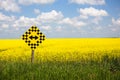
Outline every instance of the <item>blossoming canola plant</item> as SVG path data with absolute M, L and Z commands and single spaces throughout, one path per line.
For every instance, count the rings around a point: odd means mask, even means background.
M 120 42 L 120 38 L 69 38 L 67 39 L 48 39 L 41 44 L 40 45 L 35 51 L 35 59 L 34 64 L 31 64 L 30 61 L 31 55 L 31 51 L 30 47 L 25 44 L 24 41 L 18 39 L 10 40 L 0 40 L 0 79 L 5 80 L 11 79 L 18 80 L 18 79 L 22 80 L 26 79 L 35 80 L 44 79 L 42 80 L 47 80 L 51 79 L 54 80 L 58 79 L 63 80 L 81 80 L 79 79 L 88 80 L 105 80 L 103 79 L 110 80 L 120 80 Z
M 66 60 L 70 61 L 69 60 L 73 61 L 76 60 L 80 60 L 80 58 L 88 59 L 92 57 L 91 56 L 95 58 L 93 59 L 99 59 L 97 58 L 107 54 L 108 52 L 109 57 L 114 55 L 115 56 L 119 56 L 119 54 L 115 54 L 114 51 L 119 50 L 120 50 L 120 45 L 119 41 L 120 39 L 111 39 L 113 38 L 109 39 L 106 38 L 102 39 L 49 39 L 44 42 L 45 43 L 40 44 L 40 45 L 35 51 L 36 58 L 37 57 L 42 57 L 38 59 L 45 60 L 52 60 L 52 59 L 60 61 L 62 60 L 62 61 Z M 19 58 L 24 58 L 24 56 L 30 56 L 31 52 L 31 51 L 30 47 L 25 44 L 24 41 L 20 40 L 0 40 L 0 45 L 1 43 L 0 50 L 1 55 L 0 57 L 5 56 L 12 56 L 7 58 L 11 58 L 14 62 L 14 56 L 18 57 Z M 6 57 L 4 57 L 2 58 L 6 60 Z M 103 52 L 106 52 L 106 54 L 103 54 Z M 109 54 L 110 52 L 114 52 L 110 54 Z

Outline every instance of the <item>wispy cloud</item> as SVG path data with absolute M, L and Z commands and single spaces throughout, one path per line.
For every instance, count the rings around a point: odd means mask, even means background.
M 55 0 L 19 0 L 19 4 L 27 5 L 36 4 L 50 4 L 55 2 Z
M 40 14 L 40 10 L 38 9 L 34 9 L 34 13 L 36 14 Z
M 105 4 L 105 0 L 69 0 L 70 3 L 83 4 L 96 5 L 104 5 Z
M 81 8 L 80 9 L 79 11 L 82 16 L 87 16 L 85 17 L 89 16 L 93 16 L 95 17 L 98 16 L 96 17 L 103 16 L 108 16 L 108 14 L 105 10 L 99 9 L 101 10 L 97 9 L 93 8 L 94 7 L 91 7 L 87 8 L 83 8 L 85 9 Z
M 14 27 L 25 27 L 33 25 L 39 25 L 44 24 L 53 23 L 53 22 L 57 24 L 59 20 L 61 20 L 63 18 L 63 14 L 62 13 L 58 11 L 53 10 L 49 12 L 40 12 L 42 13 L 37 16 L 32 18 L 31 18 L 23 16 L 21 16 L 17 19 L 14 21 L 13 26 Z M 50 25 L 46 26 L 41 27 L 45 30 L 50 30 Z
M 51 26 L 47 25 L 48 26 L 41 26 L 41 28 L 47 31 L 51 30 Z
M 10 26 L 7 24 L 2 24 L 1 27 L 4 28 L 8 28 Z
M 0 21 L 6 22 L 15 20 L 15 16 L 10 16 L 4 15 L 4 14 L 0 12 Z
M 62 12 L 53 10 L 49 12 L 43 12 L 39 15 L 38 15 L 37 19 L 43 22 L 51 22 L 59 20 L 63 18 L 63 16 Z
M 112 19 L 112 23 L 115 25 L 120 27 L 120 18 L 116 19 L 116 21 L 113 17 Z
M 70 26 L 77 27 L 85 26 L 87 24 L 85 22 L 81 21 L 76 18 L 65 18 L 58 23 L 62 24 L 66 24 Z
M 110 26 L 111 30 L 115 32 L 119 31 L 120 33 L 120 18 L 116 19 L 112 18 L 112 24 Z
M 0 9 L 7 11 L 16 12 L 20 12 L 20 8 L 15 0 L 0 0 Z
M 82 19 L 89 19 L 91 23 L 99 24 L 99 23 L 102 19 L 104 17 L 109 15 L 107 11 L 102 9 L 97 9 L 93 7 L 90 7 L 86 8 L 81 8 L 77 11 L 81 14 L 80 15 L 79 17 Z

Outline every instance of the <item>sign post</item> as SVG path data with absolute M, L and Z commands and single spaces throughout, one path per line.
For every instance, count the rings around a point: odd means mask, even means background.
M 37 27 L 38 26 L 33 26 L 25 32 L 22 36 L 22 39 L 26 41 L 25 42 L 29 45 L 27 46 L 30 46 L 32 50 L 31 57 L 31 63 L 35 62 L 34 61 L 34 54 L 36 47 L 40 45 L 40 43 L 43 43 L 41 42 L 45 40 L 45 35 L 41 32 L 40 31 Z
M 31 57 L 31 63 L 33 63 L 34 59 L 34 50 L 32 50 Z

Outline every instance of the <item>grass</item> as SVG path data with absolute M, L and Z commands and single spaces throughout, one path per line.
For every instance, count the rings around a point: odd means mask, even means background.
M 0 45 L 1 43 L 0 50 L 0 80 L 120 80 L 120 38 L 98 38 L 92 39 L 94 38 L 87 39 L 81 38 L 83 39 L 78 38 L 74 39 L 48 39 L 41 44 L 35 51 L 35 57 L 34 62 L 32 65 L 30 61 L 31 55 L 31 51 L 29 47 L 21 40 L 0 40 Z

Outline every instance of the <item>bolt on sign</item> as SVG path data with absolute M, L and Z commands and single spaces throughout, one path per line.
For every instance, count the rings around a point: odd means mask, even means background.
M 34 50 L 37 49 L 35 48 L 41 44 L 39 43 L 43 43 L 41 42 L 45 40 L 45 35 L 41 32 L 40 31 L 37 27 L 38 26 L 33 26 L 25 32 L 22 36 L 22 38 L 28 45 L 29 46 L 31 47 L 32 51 L 31 62 L 33 62 L 34 54 Z

